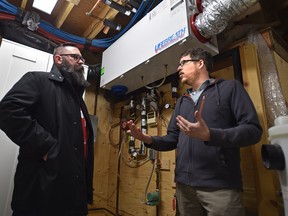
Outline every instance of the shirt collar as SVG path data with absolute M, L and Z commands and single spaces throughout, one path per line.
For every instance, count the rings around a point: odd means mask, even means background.
M 209 85 L 215 81 L 215 79 L 211 78 L 206 80 L 200 85 L 200 87 L 196 90 L 194 90 L 191 88 L 186 91 L 190 94 L 197 94 L 197 93 L 202 91 L 203 90 Z

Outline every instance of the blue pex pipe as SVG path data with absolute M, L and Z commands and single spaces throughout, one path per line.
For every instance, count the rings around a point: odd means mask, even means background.
M 150 9 L 151 8 L 155 0 L 151 3 L 151 0 L 146 0 L 148 1 L 143 0 L 140 5 L 137 11 L 126 27 L 120 32 L 116 35 L 110 38 L 102 39 L 94 39 L 91 41 L 91 45 L 95 47 L 106 48 L 110 46 L 112 44 L 119 38 L 135 24 L 143 17 L 147 14 L 149 8 Z M 40 20 L 40 24 L 39 27 L 48 32 L 60 38 L 79 44 L 85 45 L 87 40 L 86 38 L 81 37 L 70 34 L 59 29 L 46 22 L 47 21 Z M 0 0 L 0 11 L 1 11 L 15 15 L 17 15 L 18 11 L 18 8 L 4 0 Z

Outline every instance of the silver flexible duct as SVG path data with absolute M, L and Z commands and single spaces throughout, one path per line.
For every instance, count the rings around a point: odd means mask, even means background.
M 261 75 L 261 79 L 263 87 L 264 102 L 265 102 L 268 126 L 269 127 L 274 126 L 274 122 L 277 117 L 282 116 L 288 116 L 288 109 L 283 92 L 280 84 L 279 77 L 275 60 L 271 51 L 263 37 L 260 33 L 250 33 L 248 36 L 248 42 L 253 44 L 256 46 L 258 55 L 259 65 Z
M 223 31 L 227 27 L 229 20 L 230 20 L 244 11 L 251 7 L 259 1 L 257 0 L 202 0 L 202 4 L 203 12 L 197 15 L 193 23 L 192 24 L 197 30 L 204 38 L 209 39 L 211 36 L 216 35 Z

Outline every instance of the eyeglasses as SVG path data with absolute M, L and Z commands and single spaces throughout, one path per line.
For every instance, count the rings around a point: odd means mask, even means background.
M 194 61 L 200 61 L 197 59 L 191 59 L 187 60 L 182 60 L 178 65 L 179 68 L 181 66 L 182 67 L 189 62 Z
M 81 56 L 77 54 L 60 54 L 60 56 L 68 56 L 72 57 L 75 61 L 79 62 L 80 59 L 83 63 L 85 63 L 85 59 Z

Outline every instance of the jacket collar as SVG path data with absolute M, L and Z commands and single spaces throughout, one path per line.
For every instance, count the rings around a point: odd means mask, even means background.
M 63 82 L 64 78 L 63 76 L 55 64 L 54 63 L 49 74 L 49 79 L 61 82 Z

